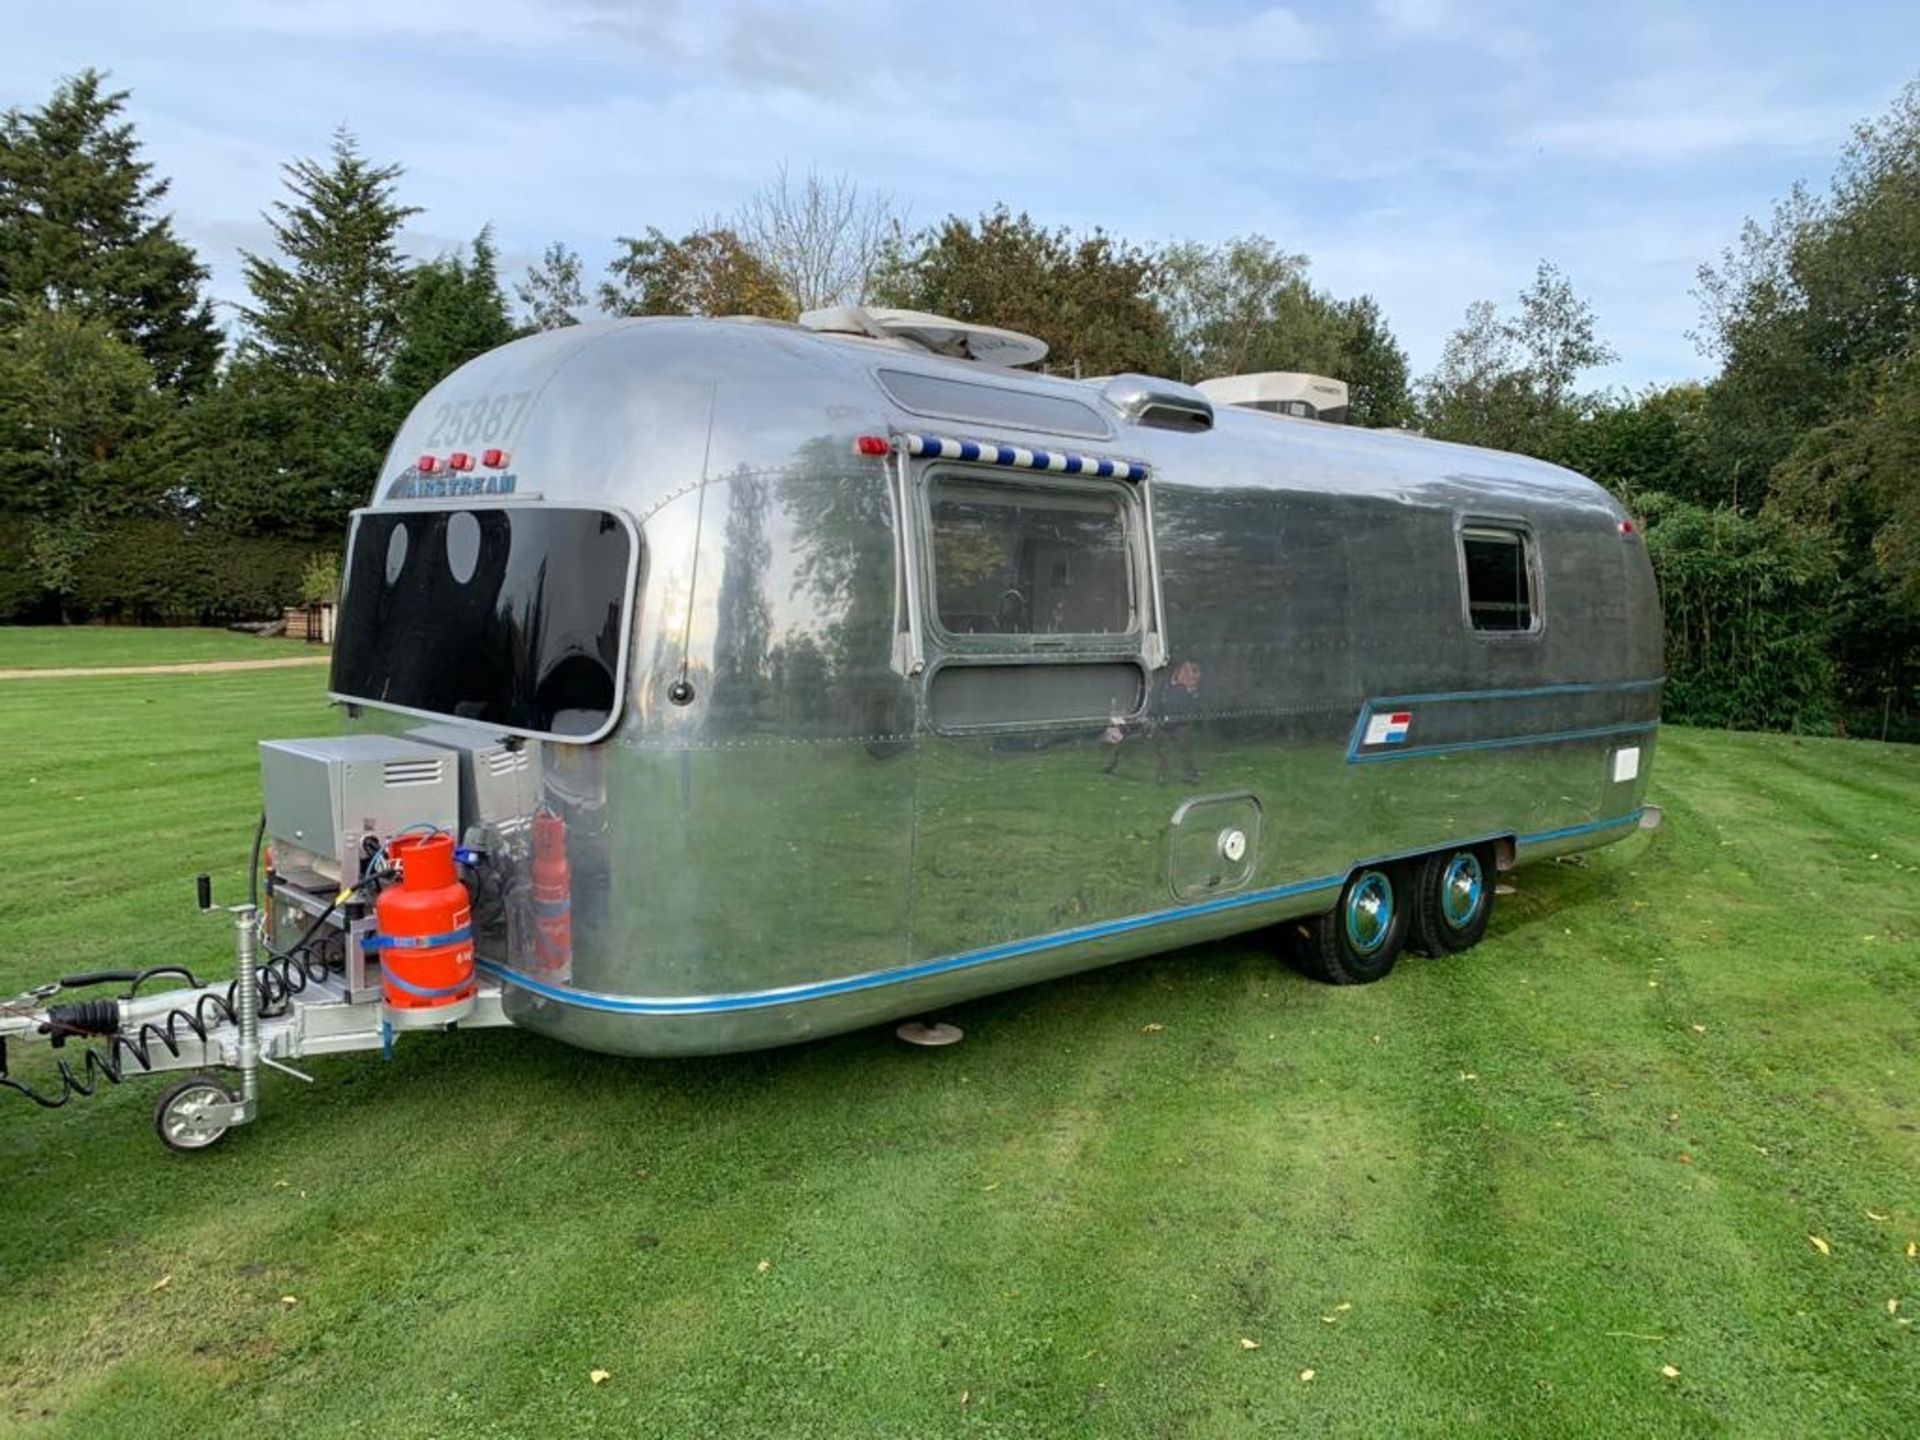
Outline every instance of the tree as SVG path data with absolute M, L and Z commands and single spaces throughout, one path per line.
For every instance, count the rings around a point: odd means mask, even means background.
M 155 212 L 170 188 L 142 158 L 132 125 L 121 118 L 129 92 L 105 90 L 103 77 L 91 68 L 61 83 L 46 104 L 34 112 L 10 109 L 0 119 L 0 330 L 39 306 L 97 320 L 147 362 L 157 386 L 195 392 L 212 380 L 222 340 L 202 291 L 208 272 L 173 232 L 170 218 Z
M 601 287 L 601 308 L 618 315 L 752 315 L 791 321 L 798 314 L 777 273 L 745 246 L 735 231 L 722 227 L 703 228 L 675 241 L 651 226 L 643 238 L 619 237 L 626 251 L 609 264 L 610 280 Z
M 527 312 L 527 323 L 535 330 L 544 331 L 578 324 L 588 304 L 584 291 L 582 263 L 578 254 L 563 242 L 556 241 L 547 248 L 540 261 L 530 267 L 514 292 Z
M 1580 422 L 1563 428 L 1551 458 L 1608 486 L 1631 505 L 1637 496 L 1651 491 L 1710 508 L 1730 498 L 1717 486 L 1710 471 L 1704 425 L 1707 390 L 1695 382 L 1650 389 L 1635 397 L 1596 397 Z
M 1764 224 L 1749 221 L 1737 246 L 1700 274 L 1708 346 L 1725 361 L 1707 404 L 1708 453 L 1715 478 L 1748 511 L 1761 508 L 1829 537 L 1841 547 L 1843 580 L 1834 640 L 1844 700 L 1859 721 L 1877 729 L 1895 712 L 1913 734 L 1916 689 L 1920 689 L 1920 505 L 1913 476 L 1920 456 L 1920 363 L 1913 358 L 1920 319 L 1920 81 L 1905 89 L 1885 116 L 1859 126 L 1825 197 L 1796 188 Z
M 1338 304 L 1337 314 L 1341 330 L 1339 362 L 1331 373 L 1349 384 L 1349 424 L 1378 428 L 1407 426 L 1414 418 L 1409 386 L 1408 356 L 1394 337 L 1376 301 L 1367 294 Z
M 343 386 L 358 397 L 385 378 L 401 338 L 400 308 L 409 286 L 409 273 L 397 247 L 399 229 L 417 210 L 394 199 L 401 166 L 373 166 L 359 151 L 353 137 L 343 129 L 335 133 L 327 165 L 306 157 L 282 167 L 292 199 L 276 202 L 266 217 L 284 261 L 243 252 L 244 275 L 254 303 L 241 309 L 249 330 L 241 346 L 242 358 L 266 363 L 284 374 L 317 379 Z
M 74 310 L 37 307 L 21 314 L 0 349 L 0 503 L 27 522 L 26 556 L 34 583 L 64 602 L 73 592 L 84 556 L 99 523 L 110 516 L 135 512 L 161 488 L 129 456 L 136 443 L 153 432 L 169 408 L 154 389 L 152 370 L 141 354 L 100 319 Z
M 1367 295 L 1340 302 L 1308 284 L 1306 256 L 1284 252 L 1267 237 L 1252 234 L 1214 247 L 1186 241 L 1160 251 L 1155 297 L 1169 321 L 1176 378 L 1195 380 L 1265 371 L 1302 371 L 1347 381 L 1350 393 L 1349 422 L 1365 426 L 1400 425 L 1410 417 L 1406 356 L 1395 341 L 1376 302 Z
M 1464 325 L 1448 338 L 1437 370 L 1422 382 L 1420 404 L 1423 423 L 1437 437 L 1545 456 L 1552 453 L 1566 425 L 1576 422 L 1595 401 L 1573 388 L 1581 373 L 1616 359 L 1615 351 L 1598 339 L 1595 314 L 1556 267 L 1543 260 L 1531 284 L 1520 293 L 1518 314 L 1507 319 L 1488 301 L 1470 304 Z
M 514 330 L 498 280 L 497 254 L 487 227 L 472 241 L 470 261 L 453 254 L 421 265 L 412 272 L 401 308 L 401 341 L 392 365 L 390 382 L 396 425 L 429 389 L 462 364 L 512 339 Z
M 1215 247 L 1188 241 L 1165 247 L 1157 257 L 1155 299 L 1167 318 L 1175 378 L 1190 381 L 1269 370 L 1299 370 L 1327 374 L 1337 349 L 1329 305 L 1321 304 L 1306 281 L 1307 257 L 1284 252 L 1268 238 L 1252 234 Z
M 1165 374 L 1173 363 L 1168 322 L 1151 297 L 1158 270 L 1153 254 L 1097 231 L 1078 236 L 1064 228 L 1048 232 L 1024 213 L 1015 217 L 1003 205 L 974 222 L 954 216 L 894 246 L 875 279 L 876 298 L 884 304 L 928 311 L 1032 334 L 1049 344 L 1049 368 L 1096 375 L 1129 370 Z
M 827 180 L 810 168 L 803 181 L 794 182 L 785 166 L 739 211 L 732 228 L 749 251 L 773 274 L 799 311 L 865 301 L 888 240 L 900 230 L 891 199 L 885 192 L 865 193 L 845 174 Z

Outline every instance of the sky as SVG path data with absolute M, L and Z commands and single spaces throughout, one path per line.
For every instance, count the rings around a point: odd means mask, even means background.
M 1831 0 L 1822 6 L 1733 0 L 1527 4 L 1496 0 L 1367 0 L 1282 6 L 1227 0 L 980 0 L 926 5 L 906 0 L 215 0 L 0 0 L 0 106 L 37 106 L 60 77 L 90 65 L 110 72 L 157 172 L 171 178 L 175 225 L 211 268 L 216 299 L 240 300 L 239 251 L 272 247 L 261 212 L 283 194 L 281 164 L 323 152 L 343 124 L 375 160 L 403 164 L 402 200 L 421 207 L 405 243 L 423 258 L 457 247 L 491 222 L 510 279 L 556 238 L 602 268 L 621 234 L 684 231 L 734 210 L 781 167 L 841 176 L 889 197 L 916 226 L 1005 203 L 1047 225 L 1097 227 L 1141 243 L 1262 233 L 1311 258 L 1314 281 L 1339 296 L 1372 293 L 1422 374 L 1473 300 L 1510 302 L 1546 258 L 1590 300 L 1620 361 L 1590 379 L 1630 389 L 1712 373 L 1696 342 L 1695 272 L 1801 179 L 1823 190 L 1850 132 L 1920 74 L 1920 4 Z

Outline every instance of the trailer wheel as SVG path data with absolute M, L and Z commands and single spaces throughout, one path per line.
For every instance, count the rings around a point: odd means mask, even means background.
M 1419 863 L 1412 899 L 1412 942 L 1426 954 L 1436 957 L 1468 950 L 1483 937 L 1488 926 L 1495 893 L 1491 855 L 1482 848 L 1463 848 L 1432 854 Z
M 1305 968 L 1316 977 L 1334 985 L 1370 984 L 1385 977 L 1393 968 L 1405 943 L 1409 922 L 1403 871 L 1393 867 L 1367 867 L 1355 872 L 1343 888 L 1337 905 L 1330 911 L 1301 923 L 1301 958 Z
M 225 1107 L 237 1101 L 239 1096 L 221 1081 L 208 1076 L 196 1075 L 176 1082 L 165 1090 L 157 1101 L 154 1114 L 154 1127 L 160 1141 L 171 1150 L 184 1153 L 201 1151 L 211 1147 L 226 1135 L 231 1125 L 225 1118 L 215 1119 L 208 1113 L 211 1107 Z

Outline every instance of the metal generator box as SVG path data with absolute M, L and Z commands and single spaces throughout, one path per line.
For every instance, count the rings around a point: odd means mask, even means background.
M 343 874 L 353 869 L 365 834 L 386 838 L 411 827 L 433 826 L 458 836 L 458 757 L 444 749 L 401 738 L 373 735 L 263 741 L 260 745 L 262 792 L 269 837 L 339 865 Z

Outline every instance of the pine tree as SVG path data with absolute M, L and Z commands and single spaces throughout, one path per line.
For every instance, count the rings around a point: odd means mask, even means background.
M 470 261 L 454 253 L 415 268 L 402 309 L 402 340 L 392 366 L 391 379 L 396 421 L 434 385 L 463 363 L 512 339 L 515 333 L 498 278 L 497 253 L 488 226 L 472 241 Z
M 0 117 L 0 328 L 9 327 L 32 308 L 70 309 L 101 324 L 144 357 L 160 387 L 193 392 L 211 381 L 222 341 L 202 290 L 208 272 L 173 231 L 170 217 L 155 212 L 170 188 L 141 157 L 131 124 L 120 118 L 129 92 L 105 90 L 103 77 L 91 68 L 61 83 L 44 106 L 31 112 L 13 108 Z
M 396 245 L 400 227 L 418 209 L 397 203 L 395 192 L 400 165 L 374 166 L 360 152 L 352 136 L 342 128 L 334 137 L 328 164 L 304 157 L 283 167 L 292 199 L 276 202 L 267 218 L 284 261 L 243 252 L 245 280 L 255 303 L 241 309 L 250 330 L 241 344 L 241 355 L 295 377 L 315 379 L 346 387 L 359 400 L 385 379 L 401 340 L 401 307 L 409 286 L 409 273 Z

